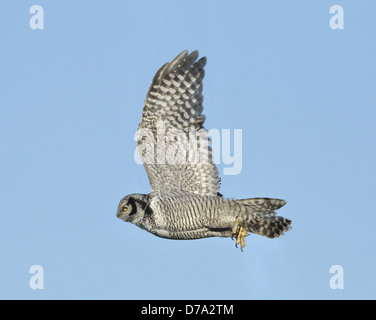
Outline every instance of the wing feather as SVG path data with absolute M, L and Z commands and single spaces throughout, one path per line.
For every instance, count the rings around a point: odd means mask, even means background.
M 202 113 L 203 109 L 202 81 L 205 73 L 206 58 L 204 57 L 198 60 L 198 50 L 191 53 L 185 50 L 176 57 L 173 61 L 162 66 L 155 75 L 150 86 L 144 105 L 141 121 L 138 128 L 137 143 L 138 151 L 144 164 L 151 186 L 152 192 L 165 192 L 181 190 L 185 192 L 206 195 L 217 195 L 220 187 L 220 180 L 218 171 L 212 160 L 212 152 L 207 131 L 204 127 L 205 117 Z

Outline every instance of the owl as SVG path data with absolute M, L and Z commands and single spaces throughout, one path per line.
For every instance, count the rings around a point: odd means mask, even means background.
M 219 171 L 213 161 L 209 137 L 204 125 L 202 85 L 206 57 L 199 58 L 198 50 L 191 53 L 183 51 L 172 62 L 164 64 L 154 76 L 145 100 L 141 120 L 137 132 L 137 149 L 147 173 L 151 187 L 150 194 L 131 194 L 121 198 L 117 211 L 117 217 L 124 221 L 129 222 L 159 237 L 170 239 L 186 240 L 213 237 L 228 237 L 236 240 L 235 245 L 243 249 L 245 245 L 245 237 L 252 233 L 275 239 L 291 228 L 291 220 L 277 215 L 275 211 L 285 205 L 285 200 L 266 198 L 233 199 L 225 197 L 219 193 L 220 185 Z

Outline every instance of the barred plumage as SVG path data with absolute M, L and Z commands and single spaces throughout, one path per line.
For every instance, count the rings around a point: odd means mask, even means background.
M 202 83 L 206 61 L 205 57 L 198 60 L 198 50 L 188 55 L 188 51 L 183 51 L 173 61 L 162 66 L 156 74 L 149 88 L 137 134 L 137 146 L 151 185 L 151 193 L 147 195 L 143 194 L 132 194 L 125 197 L 120 201 L 117 213 L 118 217 L 160 237 L 171 239 L 195 239 L 211 237 L 236 237 L 242 249 L 245 245 L 244 238 L 250 232 L 272 238 L 278 237 L 290 228 L 291 220 L 276 216 L 275 211 L 285 204 L 284 200 L 265 198 L 242 199 L 226 199 L 219 194 L 220 180 L 217 168 L 212 160 L 212 153 L 207 131 L 203 125 L 206 117 L 202 113 L 203 108 Z

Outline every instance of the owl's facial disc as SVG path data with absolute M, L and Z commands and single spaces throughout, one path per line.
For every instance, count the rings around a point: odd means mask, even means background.
M 117 209 L 117 217 L 124 221 L 133 223 L 142 219 L 145 212 L 145 208 L 147 207 L 147 200 L 146 202 L 147 195 L 139 194 L 134 194 L 125 196 L 121 199 Z
M 127 221 L 130 213 L 132 210 L 131 205 L 126 201 L 122 200 L 119 205 L 118 208 L 117 213 L 117 217 L 121 219 L 122 220 Z
M 128 197 L 125 197 L 120 201 L 117 212 L 117 217 L 124 221 L 131 221 L 132 219 L 131 215 L 133 217 L 137 210 L 136 209 L 135 203 L 131 197 L 130 196 L 126 196 Z

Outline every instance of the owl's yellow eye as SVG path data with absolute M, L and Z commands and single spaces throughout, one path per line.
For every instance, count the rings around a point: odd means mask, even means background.
M 123 209 L 123 213 L 124 212 L 128 210 L 128 207 L 124 207 Z

